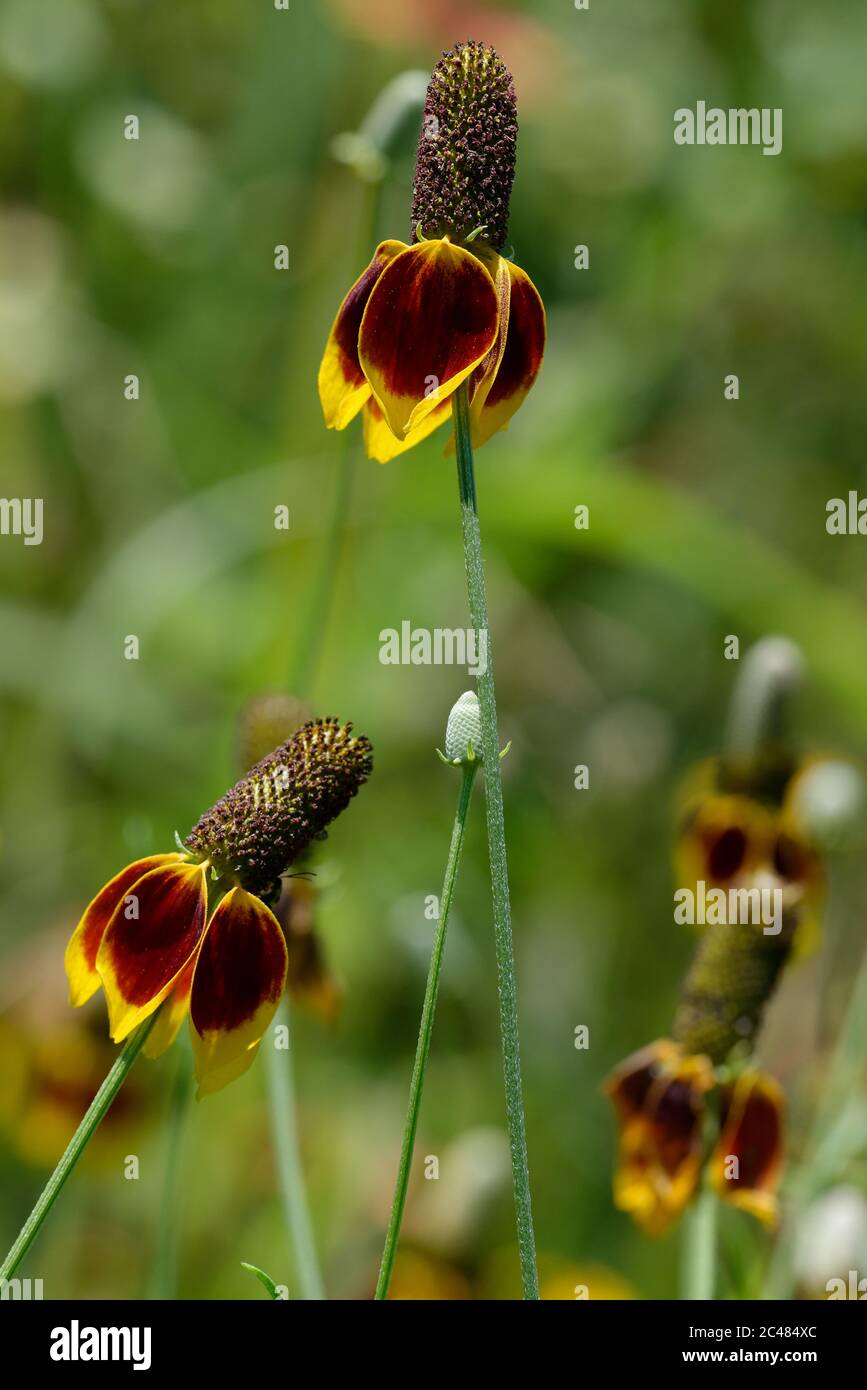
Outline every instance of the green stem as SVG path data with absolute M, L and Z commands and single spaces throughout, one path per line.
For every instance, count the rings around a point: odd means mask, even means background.
M 11 1277 L 34 1241 L 42 1225 L 87 1145 L 112 1104 L 156 1021 L 158 1009 L 127 1040 L 99 1089 L 37 1201 L 0 1269 L 0 1282 Z
M 714 1296 L 714 1280 L 716 1252 L 717 1200 L 713 1192 L 705 1187 L 685 1214 L 684 1222 L 683 1269 L 683 1298 L 687 1300 L 712 1300 Z
M 292 1057 L 287 1053 L 282 1067 L 273 1046 L 266 1047 L 270 1119 L 275 1145 L 278 1176 L 289 1239 L 304 1299 L 324 1299 L 323 1281 L 317 1258 L 299 1148 Z M 303 698 L 312 686 L 333 601 L 353 481 L 357 445 L 350 431 L 343 436 L 335 488 L 313 595 L 293 660 L 289 686 L 299 696 Z M 366 185 L 366 196 L 360 218 L 358 260 L 363 260 L 375 238 L 381 198 L 381 182 Z M 284 1000 L 274 1024 L 289 1025 L 288 1000 Z
M 508 1126 L 516 1210 L 518 1248 L 524 1299 L 539 1298 L 521 1080 L 517 1002 L 505 837 L 498 724 L 481 539 L 476 496 L 467 387 L 464 382 L 453 395 L 453 411 L 466 573 L 471 622 L 481 641 L 483 632 L 487 641 L 485 668 L 477 679 L 482 731 L 482 759 L 485 773 L 486 809 L 497 965 L 500 1020 Z
M 176 1044 L 175 1070 L 169 1104 L 165 1160 L 156 1247 L 150 1283 L 150 1299 L 163 1301 L 173 1299 L 176 1294 L 179 1233 L 180 1191 L 180 1156 L 192 1092 L 192 1074 L 189 1047 L 182 1036 Z
M 375 1296 L 376 1300 L 386 1300 L 392 1274 L 408 1187 L 410 1169 L 417 1129 L 423 1085 L 430 1049 L 448 919 L 462 850 L 466 822 L 474 779 L 478 763 L 464 764 L 456 814 L 445 872 L 437 926 L 428 974 L 412 1077 L 407 1115 L 391 1213 Z
M 266 1070 L 277 1171 L 284 1214 L 302 1299 L 319 1301 L 324 1299 L 324 1287 L 318 1260 L 301 1164 L 296 1117 L 296 1108 L 291 1050 L 277 1050 L 272 1036 L 265 1038 Z M 288 998 L 284 998 L 274 1021 L 274 1026 L 283 1025 L 289 1030 L 289 1013 Z

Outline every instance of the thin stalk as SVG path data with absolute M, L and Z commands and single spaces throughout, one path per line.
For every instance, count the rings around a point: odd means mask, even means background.
M 406 1199 L 424 1081 L 430 1050 L 443 953 L 450 909 L 462 850 L 467 816 L 477 763 L 464 764 L 456 813 L 445 872 L 438 921 L 428 974 L 410 1090 L 409 1101 L 392 1207 L 375 1296 L 376 1300 L 386 1300 L 392 1274 Z
M 95 1096 L 10 1250 L 0 1269 L 0 1282 L 11 1277 L 28 1251 L 58 1196 L 96 1130 L 112 1104 L 156 1021 L 158 1009 L 127 1040 Z
M 165 1159 L 156 1246 L 150 1283 L 150 1299 L 163 1301 L 173 1299 L 176 1294 L 179 1232 L 180 1188 L 180 1157 L 192 1091 L 192 1075 L 190 1051 L 184 1033 L 176 1045 L 175 1070 L 169 1102 Z
M 269 1111 L 285 1222 L 303 1298 L 313 1300 L 324 1299 L 324 1284 L 318 1260 L 300 1156 L 292 1057 L 288 1052 L 281 1066 L 275 1047 L 266 1045 Z M 325 632 L 333 604 L 358 449 L 351 432 L 343 433 L 335 488 L 312 598 L 292 662 L 289 685 L 292 692 L 303 698 L 313 684 Z M 360 217 L 358 261 L 362 261 L 374 242 L 381 198 L 381 181 L 366 185 L 366 196 Z M 273 1025 L 289 1027 L 288 998 L 284 998 Z
M 453 412 L 468 598 L 472 625 L 480 636 L 485 632 L 487 641 L 485 669 L 477 679 L 482 731 L 482 759 L 485 773 L 486 813 L 492 890 L 500 1020 L 508 1126 L 516 1210 L 518 1248 L 524 1299 L 539 1298 L 520 1066 L 518 1016 L 505 835 L 497 711 L 479 518 L 477 507 L 467 387 L 464 382 L 453 395 Z
M 716 1254 L 717 1200 L 713 1192 L 705 1187 L 684 1216 L 683 1273 L 683 1290 L 682 1297 L 686 1300 L 712 1300 L 714 1296 L 714 1279 Z
M 291 1051 L 277 1050 L 272 1036 L 265 1039 L 266 1073 L 277 1171 L 285 1223 L 294 1258 L 301 1299 L 321 1301 L 325 1296 L 303 1176 L 298 1137 L 295 1094 Z M 275 1025 L 284 1025 L 289 1032 L 289 1000 L 285 996 L 275 1019 Z

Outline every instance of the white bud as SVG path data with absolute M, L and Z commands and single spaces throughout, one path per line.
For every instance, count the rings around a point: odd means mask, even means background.
M 475 759 L 481 758 L 482 733 L 478 698 L 474 692 L 468 691 L 462 694 L 452 708 L 448 718 L 445 740 L 445 755 L 447 760 L 462 764 L 468 761 L 468 744 L 471 743 Z
M 822 850 L 837 850 L 851 848 L 857 840 L 864 809 L 864 786 L 860 773 L 852 766 L 839 760 L 827 760 L 807 767 L 797 779 L 794 796 L 794 810 L 812 844 Z

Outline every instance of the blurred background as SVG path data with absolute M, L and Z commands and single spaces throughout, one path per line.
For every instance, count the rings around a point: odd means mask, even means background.
M 351 478 L 331 613 L 304 696 L 315 712 L 352 720 L 375 744 L 376 774 L 316 854 L 317 925 L 344 1002 L 334 1025 L 295 1009 L 294 1050 L 304 1164 L 329 1296 L 372 1295 L 396 1165 L 432 930 L 424 900 L 440 888 L 458 781 L 436 758 L 449 708 L 470 680 L 457 668 L 380 665 L 381 629 L 467 625 L 456 481 L 441 433 L 384 468 L 361 457 L 358 424 L 344 438 L 324 431 L 315 385 L 320 351 L 338 303 L 381 236 L 406 238 L 418 113 L 398 132 L 383 182 L 373 187 L 345 157 L 347 142 L 388 82 L 467 36 L 494 44 L 515 72 L 522 129 L 509 240 L 546 301 L 551 339 L 540 381 L 510 429 L 479 452 L 477 470 L 503 738 L 514 742 L 504 768 L 529 1145 L 544 1296 L 676 1297 L 679 1237 L 649 1242 L 610 1203 L 614 1125 L 599 1082 L 624 1054 L 667 1032 L 692 940 L 672 923 L 671 857 L 677 786 L 694 761 L 718 749 L 737 664 L 723 659 L 724 637 L 782 632 L 800 643 L 809 674 L 795 724 L 803 748 L 861 760 L 867 739 L 867 582 L 862 537 L 826 534 L 826 501 L 864 486 L 867 149 L 862 100 L 867 11 L 852 0 L 825 14 L 808 0 L 628 0 L 579 11 L 564 0 L 459 4 L 454 0 L 293 0 L 285 11 L 227 0 L 0 0 L 0 449 L 3 495 L 44 498 L 44 543 L 0 537 L 0 1031 L 0 1245 L 9 1245 L 111 1059 L 100 1000 L 82 1016 L 67 1009 L 62 948 L 86 901 L 129 859 L 171 847 L 236 776 L 237 715 L 255 694 L 292 689 L 336 489 Z M 395 1296 L 508 1297 L 517 1293 L 482 795 L 476 797 L 450 932 Z M 178 1047 L 157 1063 L 141 1062 L 21 1271 L 44 1279 L 45 1297 L 144 1297 L 151 1287 Z M 262 1298 L 242 1259 L 294 1287 L 276 1187 L 261 1058 L 244 1079 L 190 1110 L 181 1148 L 177 1296 Z M 787 1087 L 795 1154 L 863 937 L 866 879 L 852 858 L 835 867 L 822 951 L 785 977 L 761 1056 Z M 673 145 L 673 110 L 696 103 L 783 107 L 783 153 Z M 725 1212 L 721 1292 L 743 1297 L 769 1246 L 747 1216 Z M 863 1231 L 867 1170 L 862 1156 L 835 1177 Z M 421 1157 L 438 1155 L 441 1179 L 424 1182 Z M 573 789 L 576 764 L 590 766 L 590 789 Z M 126 115 L 139 116 L 140 140 L 122 138 Z M 740 399 L 723 398 L 728 373 L 740 377 Z M 123 1177 L 128 1154 L 140 1157 L 139 1180 Z M 576 246 L 589 247 L 589 269 L 575 269 Z

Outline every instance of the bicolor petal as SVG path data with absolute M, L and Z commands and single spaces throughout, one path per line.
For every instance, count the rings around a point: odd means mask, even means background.
M 207 903 L 206 870 L 202 865 L 183 863 L 155 868 L 140 878 L 114 911 L 97 954 L 96 967 L 103 984 L 108 1005 L 110 1031 L 114 1041 L 120 1042 L 167 997 L 199 944 L 205 924 Z
M 443 401 L 401 439 L 395 436 L 389 427 L 375 398 L 371 397 L 365 404 L 363 412 L 363 433 L 365 450 L 368 457 L 384 464 L 416 445 L 426 438 L 451 417 L 451 400 Z
M 505 429 L 533 386 L 540 370 L 546 344 L 546 316 L 541 297 L 530 279 L 520 267 L 501 258 L 500 263 L 509 278 L 508 308 L 505 333 L 492 351 L 490 361 L 482 364 L 478 374 L 478 382 L 472 396 L 470 412 L 473 442 L 478 447 L 497 432 Z
M 162 1055 L 173 1043 L 189 1011 L 193 975 L 198 952 L 197 950 L 183 968 L 160 1008 L 157 1019 L 144 1044 L 143 1051 L 148 1058 L 155 1059 Z
M 359 340 L 359 361 L 392 433 L 401 440 L 455 391 L 484 359 L 496 341 L 499 318 L 498 296 L 494 281 L 480 258 L 446 239 L 424 241 L 402 252 L 387 264 L 372 290 L 362 319 Z
M 706 1092 L 713 1086 L 713 1070 L 707 1057 L 685 1055 L 676 1044 L 664 1039 L 629 1058 L 610 1077 L 605 1088 L 617 1108 L 620 1121 L 618 1164 L 614 1180 L 614 1203 L 629 1214 L 647 1234 L 661 1234 L 679 1215 L 696 1191 L 703 1159 L 703 1125 Z
M 283 933 L 271 910 L 255 896 L 240 888 L 234 888 L 223 898 L 212 916 L 195 966 L 191 999 L 191 1031 L 200 1097 L 217 1091 L 248 1069 L 253 1060 L 260 1041 L 277 1008 L 286 982 L 287 951 Z
M 776 1194 L 783 1163 L 784 1098 L 781 1088 L 773 1078 L 758 1072 L 746 1072 L 722 1091 L 720 1132 L 710 1163 L 710 1181 L 720 1197 L 749 1212 L 767 1226 L 775 1226 L 778 1215 Z
M 390 239 L 379 244 L 371 262 L 346 295 L 334 320 L 319 370 L 318 383 L 326 427 L 340 430 L 348 425 L 372 393 L 359 361 L 358 342 L 360 325 L 370 295 L 385 266 L 398 254 L 407 249 L 405 243 Z
M 139 880 L 152 869 L 174 862 L 183 862 L 184 857 L 178 852 L 142 858 L 128 865 L 105 885 L 87 907 L 72 935 L 66 949 L 65 966 L 69 984 L 70 1003 L 74 1008 L 83 1005 L 100 987 L 101 981 L 96 968 L 97 954 L 108 924 L 116 908 Z

